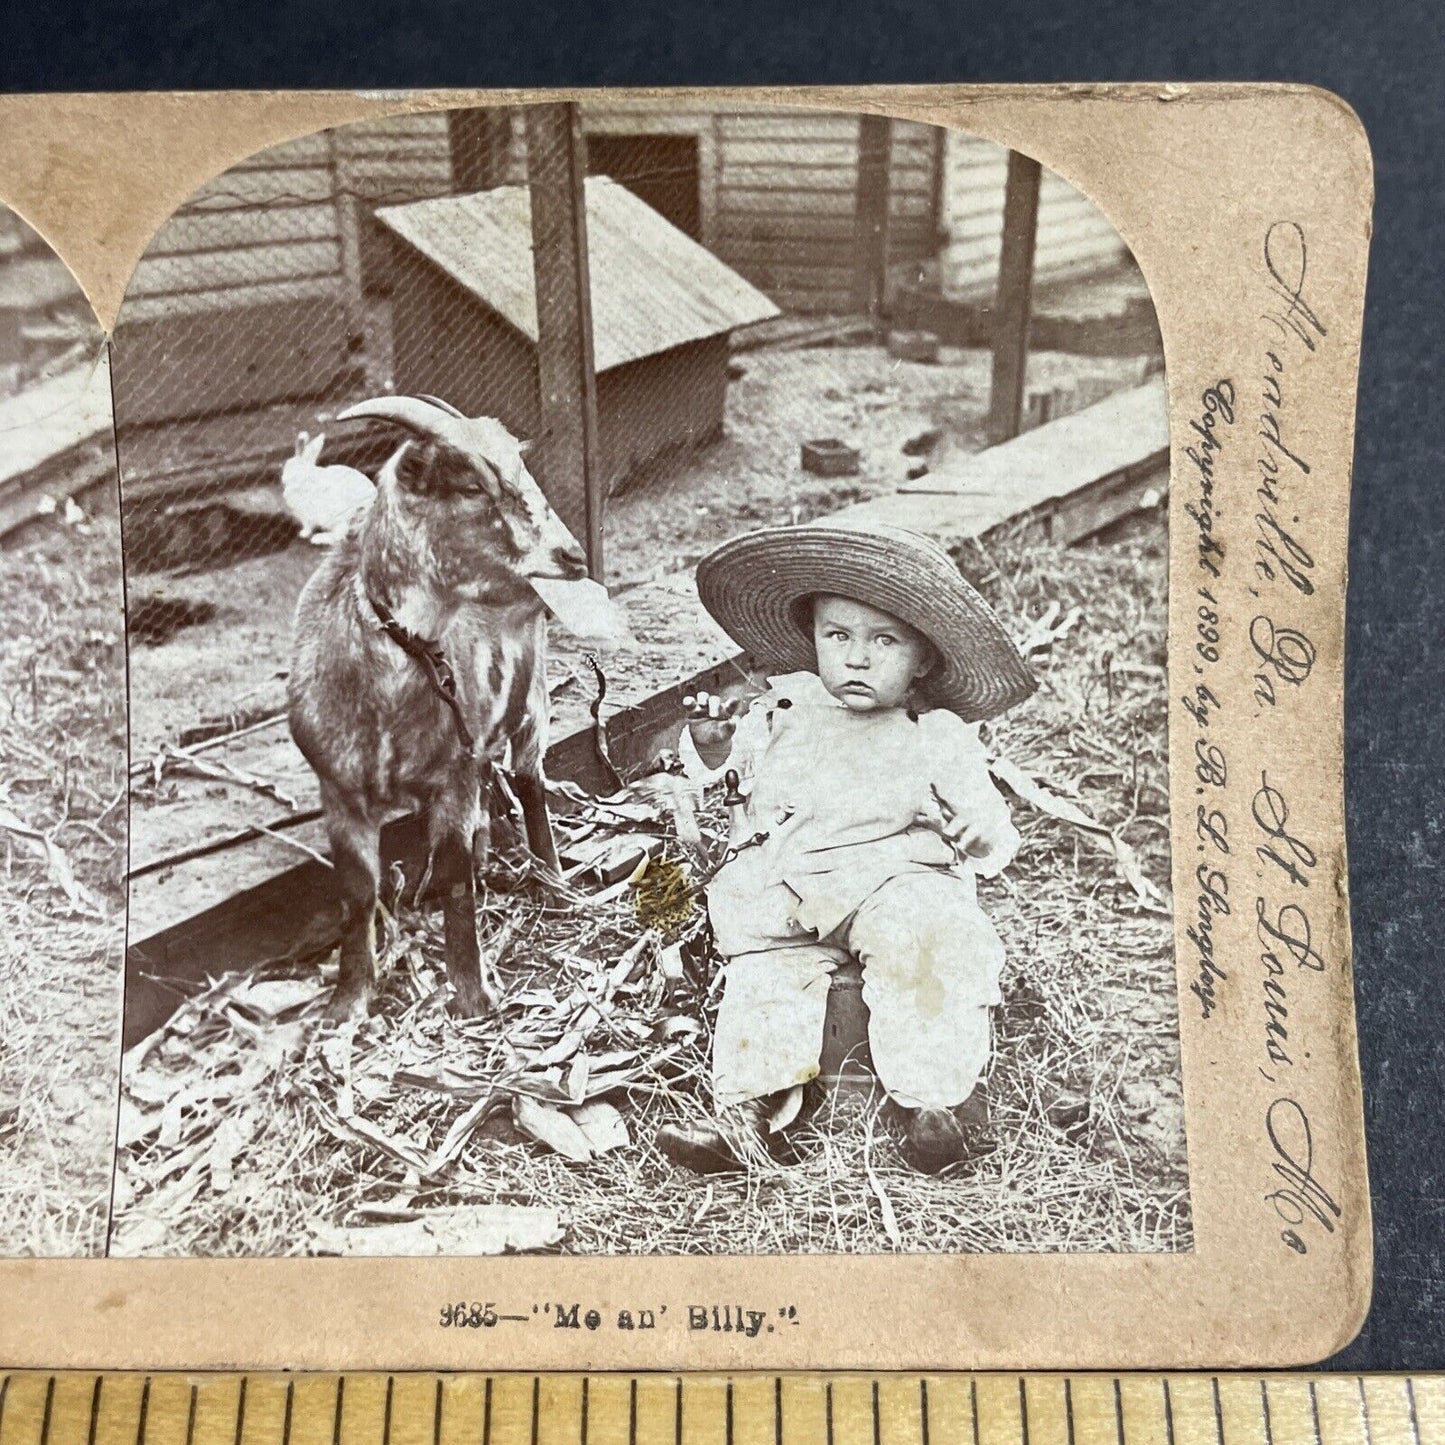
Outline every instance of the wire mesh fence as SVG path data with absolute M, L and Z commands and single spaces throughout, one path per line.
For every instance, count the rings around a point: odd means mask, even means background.
M 582 109 L 578 156 L 555 154 L 562 142 L 515 108 L 404 116 L 304 137 L 255 156 L 203 187 L 159 232 L 133 278 L 114 338 L 116 407 L 132 607 L 142 639 L 165 634 L 191 617 L 153 579 L 198 574 L 288 548 L 299 533 L 326 535 L 359 486 L 342 467 L 374 473 L 392 443 L 373 429 L 334 420 L 350 402 L 389 392 L 432 394 L 468 413 L 493 415 L 534 445 L 534 473 L 575 532 L 585 533 L 589 488 L 597 510 L 632 487 L 665 490 L 695 451 L 727 436 L 729 387 L 749 371 L 739 339 L 835 320 L 836 338 L 877 339 L 880 307 L 892 311 L 896 360 L 937 361 L 939 345 L 978 346 L 967 327 L 985 316 L 1001 208 L 999 147 L 955 146 L 935 127 L 782 111 Z M 1121 267 L 1123 247 L 1082 198 L 1050 177 L 1042 205 L 1039 276 Z M 814 352 L 810 395 L 800 395 L 776 493 L 785 517 L 807 479 L 804 434 L 857 385 L 855 356 Z M 585 269 L 589 303 L 579 321 L 563 293 L 579 283 L 562 232 L 537 245 L 534 178 L 567 177 L 569 164 L 587 174 L 576 255 Z M 1028 419 L 1041 422 L 1122 382 L 1116 367 L 1090 377 L 1041 378 L 1028 399 Z M 589 424 L 557 369 L 580 321 L 587 322 L 596 416 Z M 948 271 L 977 304 L 939 307 L 943 274 Z M 567 434 L 592 425 L 586 460 Z M 774 347 L 756 366 L 785 372 Z M 1149 308 L 1137 285 L 1128 306 Z

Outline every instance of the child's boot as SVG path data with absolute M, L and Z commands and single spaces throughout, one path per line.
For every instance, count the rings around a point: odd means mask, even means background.
M 966 1140 L 964 1132 L 951 1109 L 938 1107 L 917 1109 L 909 1112 L 903 1148 L 904 1155 L 913 1166 L 923 1172 L 935 1174 L 952 1164 L 960 1162 L 966 1157 Z
M 991 1152 L 995 1145 L 988 1127 L 989 1116 L 988 1103 L 984 1088 L 981 1083 L 963 1103 L 952 1108 L 923 1108 L 907 1111 L 903 1152 L 910 1163 L 922 1172 L 937 1173 L 951 1165 Z
M 682 1123 L 665 1125 L 659 1129 L 656 1140 L 658 1150 L 674 1164 L 698 1174 L 714 1174 L 740 1172 L 745 1169 L 747 1159 L 772 1150 L 772 1142 L 766 1131 L 773 1100 L 765 1097 L 747 1101 L 725 1110 L 719 1119 L 705 1124 Z

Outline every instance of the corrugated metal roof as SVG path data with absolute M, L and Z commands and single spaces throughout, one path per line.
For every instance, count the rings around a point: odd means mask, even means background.
M 598 372 L 780 314 L 775 304 L 707 250 L 618 183 L 606 177 L 589 177 L 585 184 L 595 363 Z M 508 186 L 465 196 L 444 197 L 378 209 L 377 218 L 535 343 L 537 330 L 529 190 L 524 186 Z

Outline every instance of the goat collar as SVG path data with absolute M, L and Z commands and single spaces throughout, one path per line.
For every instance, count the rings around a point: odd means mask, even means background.
M 366 599 L 386 635 L 420 666 L 431 689 L 450 710 L 458 739 L 465 753 L 472 756 L 475 749 L 474 739 L 464 720 L 458 696 L 455 678 L 439 642 L 423 638 L 400 623 L 386 606 L 362 588 Z

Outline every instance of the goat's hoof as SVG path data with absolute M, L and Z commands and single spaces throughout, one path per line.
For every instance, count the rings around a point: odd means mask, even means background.
M 328 1021 L 338 1023 L 361 1022 L 368 1017 L 371 1000 L 371 990 L 357 987 L 350 988 L 337 985 L 323 1016 Z
M 484 991 L 455 990 L 448 1002 L 447 1008 L 450 1015 L 458 1019 L 474 1019 L 488 1017 L 496 1011 L 496 1000 Z

